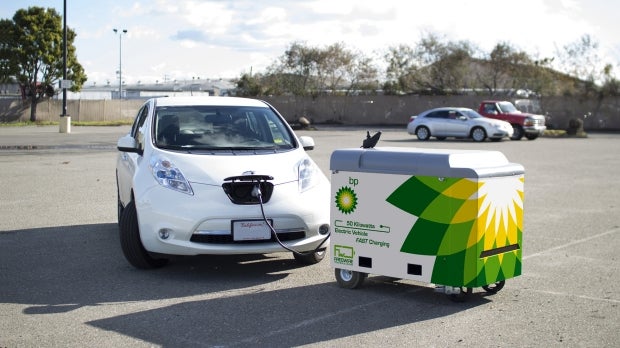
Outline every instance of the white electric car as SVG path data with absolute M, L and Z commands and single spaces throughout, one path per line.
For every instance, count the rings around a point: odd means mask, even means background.
M 285 120 L 270 104 L 260 100 L 230 97 L 162 97 L 148 100 L 139 110 L 130 132 L 118 140 L 117 178 L 119 227 L 122 250 L 129 263 L 138 268 L 153 268 L 165 265 L 169 255 L 227 254 L 259 254 L 286 251 L 292 252 L 296 260 L 305 264 L 317 263 L 324 258 L 329 236 L 329 181 L 306 152 L 315 146 L 311 137 L 297 137 Z

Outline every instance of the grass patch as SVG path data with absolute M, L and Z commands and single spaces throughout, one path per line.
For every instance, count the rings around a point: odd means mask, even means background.
M 573 135 L 569 134 L 568 134 L 566 130 L 545 130 L 543 137 L 554 138 L 586 138 L 588 137 L 586 132 L 577 132 L 579 133 Z
M 79 122 L 81 121 L 72 122 L 73 127 L 74 126 L 119 126 L 132 125 L 133 123 L 133 119 L 123 119 L 125 120 L 103 121 L 91 121 Z

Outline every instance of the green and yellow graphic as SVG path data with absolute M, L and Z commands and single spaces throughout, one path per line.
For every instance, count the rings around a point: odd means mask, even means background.
M 353 189 L 349 187 L 345 186 L 340 188 L 337 192 L 335 196 L 335 200 L 336 206 L 341 213 L 345 214 L 349 214 L 355 211 L 357 204 L 357 196 Z
M 489 284 L 517 276 L 521 274 L 521 259 L 524 175 L 478 179 L 460 178 L 442 178 L 427 176 L 414 176 L 405 181 L 392 193 L 387 197 L 386 201 L 401 210 L 418 217 L 405 239 L 400 252 L 419 255 L 436 255 L 431 278 L 432 283 L 452 286 L 477 287 Z M 354 203 L 347 206 L 349 213 L 356 208 Z

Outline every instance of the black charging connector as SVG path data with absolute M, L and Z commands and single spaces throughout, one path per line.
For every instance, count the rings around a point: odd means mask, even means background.
M 319 252 L 322 246 L 327 240 L 330 236 L 330 232 L 328 232 L 325 238 L 321 242 L 314 250 L 303 252 L 298 251 L 291 248 L 282 243 L 277 235 L 275 229 L 269 221 L 265 215 L 260 184 L 260 179 L 255 185 L 251 193 L 252 196 L 258 199 L 263 219 L 267 225 L 270 229 L 272 235 L 279 245 L 283 248 L 291 252 L 300 256 L 305 256 L 310 255 L 314 253 Z

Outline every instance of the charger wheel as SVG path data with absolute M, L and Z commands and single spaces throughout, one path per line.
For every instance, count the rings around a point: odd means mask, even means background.
M 456 302 L 464 302 L 468 301 L 470 297 L 473 292 L 473 288 L 469 288 L 461 287 L 461 292 L 458 294 L 452 294 L 447 296 L 453 301 Z
M 315 252 L 309 253 L 303 253 L 301 254 L 297 253 L 293 253 L 295 260 L 299 263 L 303 265 L 312 265 L 318 263 L 323 260 L 326 254 L 326 250 L 325 249 L 321 249 L 321 250 Z
M 504 286 L 505 285 L 505 281 L 503 279 L 502 281 L 496 282 L 496 283 L 483 286 L 482 287 L 485 291 L 489 293 L 494 294 L 501 290 Z
M 355 289 L 361 286 L 368 274 L 355 271 L 348 270 L 336 268 L 335 271 L 335 275 L 338 285 L 343 288 L 351 289 Z

